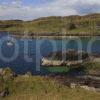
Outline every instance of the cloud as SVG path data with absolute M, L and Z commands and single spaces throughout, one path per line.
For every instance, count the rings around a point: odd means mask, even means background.
M 16 0 L 18 1 L 12 1 L 10 4 L 4 3 L 0 5 L 0 19 L 16 19 L 29 20 L 33 20 L 31 19 L 47 16 L 65 16 L 69 15 L 84 14 L 92 13 L 96 12 L 100 12 L 100 0 L 86 0 L 88 1 L 82 0 L 51 0 L 53 1 L 45 4 L 44 4 L 33 6 L 26 5 L 22 5 L 22 1 L 20 0 Z
M 84 1 L 86 0 L 79 0 L 81 1 L 77 0 L 77 3 L 73 6 L 75 10 L 76 9 L 79 14 L 83 14 L 94 13 L 100 13 L 100 0 L 90 0 Z M 78 6 L 78 4 L 79 4 L 79 5 Z

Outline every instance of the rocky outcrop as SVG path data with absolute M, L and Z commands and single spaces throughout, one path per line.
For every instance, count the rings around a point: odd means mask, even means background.
M 49 76 L 56 79 L 59 83 L 64 85 L 72 89 L 76 88 L 80 88 L 90 91 L 96 92 L 100 92 L 100 77 L 92 76 L 87 76 L 89 75 L 84 76 L 80 76 L 72 77 L 74 76 L 69 76 L 62 74 L 64 75 L 57 75 Z
M 44 58 L 42 60 L 42 65 L 45 66 L 45 65 L 48 66 L 59 66 L 64 64 L 64 61 L 56 60 L 51 60 Z
M 82 88 L 86 90 L 93 91 L 95 92 L 96 90 L 96 88 L 87 86 L 85 85 L 79 87 Z
M 8 88 L 5 88 L 1 93 L 0 91 L 0 96 L 3 97 L 5 97 L 9 95 L 9 91 Z
M 76 66 L 82 64 L 84 62 L 82 60 L 76 61 L 66 61 L 60 60 L 62 61 L 58 60 L 52 60 L 45 58 L 43 58 L 42 61 L 42 66 Z
M 70 88 L 73 88 L 71 89 L 79 87 L 86 90 L 96 92 L 100 92 L 100 88 L 90 87 L 87 85 L 79 85 L 75 83 L 70 83 Z
M 83 62 L 87 62 L 89 59 L 89 57 L 88 53 L 82 51 L 78 52 L 74 50 L 68 50 L 70 51 L 62 52 L 58 52 L 50 53 L 47 57 L 43 58 L 42 59 L 42 65 L 45 66 L 76 66 L 82 64 Z M 54 55 L 53 57 L 51 56 Z M 64 56 L 64 61 L 63 59 Z

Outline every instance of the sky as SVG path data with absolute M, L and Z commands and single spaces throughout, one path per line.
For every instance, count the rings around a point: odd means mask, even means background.
M 77 15 L 81 15 L 93 13 L 100 13 L 100 0 L 0 0 L 0 20 L 18 19 L 23 20 L 31 20 L 42 17 L 53 16 L 60 16 Z

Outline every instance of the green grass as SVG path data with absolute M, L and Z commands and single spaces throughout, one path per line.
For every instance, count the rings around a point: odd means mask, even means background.
M 9 84 L 10 91 L 10 95 L 8 97 L 4 98 L 0 98 L 0 100 L 100 100 L 100 93 L 88 91 L 78 88 L 74 89 L 71 89 L 66 86 L 64 86 L 60 84 L 56 81 L 55 80 L 48 77 L 38 76 L 34 76 L 28 77 L 20 76 L 16 78 L 15 78 L 13 83 Z
M 69 68 L 67 67 L 62 67 L 64 66 L 60 67 L 45 67 L 44 69 L 51 73 L 65 73 L 69 71 Z
M 100 28 L 99 22 L 100 24 L 100 14 L 90 14 L 92 15 L 84 16 L 79 16 L 75 17 L 77 16 L 60 17 L 52 17 L 54 16 L 41 18 L 31 21 L 16 21 L 18 20 L 12 21 L 13 20 L 7 21 L 0 21 L 0 31 L 9 31 L 13 33 L 14 35 L 14 32 L 20 32 L 18 33 L 23 32 L 26 31 L 26 30 L 31 33 L 43 33 L 41 34 L 45 33 L 45 35 L 49 35 L 49 33 L 62 33 L 63 28 L 64 29 L 66 34 L 68 35 L 72 34 L 73 35 L 81 35 L 83 32 L 86 36 L 87 34 L 90 35 L 100 35 L 100 30 L 99 26 Z M 74 24 L 76 26 L 74 29 L 70 29 L 67 27 L 70 27 L 70 24 Z M 16 34 L 18 35 L 20 34 Z
M 0 75 L 0 91 L 6 87 L 8 88 L 10 93 L 8 97 L 2 98 L 0 96 L 0 100 L 100 100 L 100 92 L 95 92 L 89 91 L 79 88 L 72 89 L 60 83 L 56 80 L 47 76 L 43 76 L 39 75 L 35 76 L 20 75 L 17 77 L 13 79 L 10 79 L 9 74 L 10 76 L 11 70 L 7 68 L 5 72 L 5 76 L 9 76 L 7 77 L 3 77 L 3 79 Z M 49 72 L 56 73 L 62 73 L 70 71 L 68 67 L 45 67 L 45 70 L 48 70 Z M 92 70 L 95 71 L 99 70 L 100 72 L 100 63 L 88 63 L 84 65 L 84 66 L 88 72 Z

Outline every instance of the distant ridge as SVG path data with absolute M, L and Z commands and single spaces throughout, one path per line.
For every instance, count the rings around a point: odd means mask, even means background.
M 100 35 L 100 13 L 94 13 L 92 14 L 85 15 L 81 16 L 79 15 L 63 16 L 65 17 L 59 16 L 42 17 L 41 18 L 35 19 L 31 21 L 23 21 L 18 19 L 12 20 L 0 20 L 0 31 L 8 31 L 14 33 L 12 34 L 22 35 L 21 33 L 23 33 L 25 31 L 29 32 L 29 35 L 37 35 L 38 32 L 38 35 L 52 35 L 50 36 L 62 35 L 61 33 L 65 33 L 63 35 L 86 35 L 84 36 L 89 35 Z M 53 34 L 50 34 L 51 33 Z

